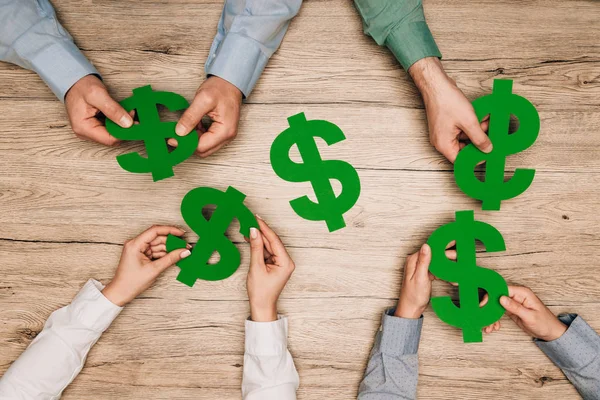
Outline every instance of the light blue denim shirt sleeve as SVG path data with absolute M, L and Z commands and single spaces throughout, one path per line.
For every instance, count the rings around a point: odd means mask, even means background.
M 558 339 L 548 342 L 538 339 L 534 339 L 537 345 L 563 372 L 585 400 L 600 400 L 600 335 L 577 314 L 562 314 L 557 317 L 568 327 L 567 331 Z
M 416 399 L 418 375 L 418 350 L 423 320 L 422 316 L 418 319 L 399 318 L 394 316 L 395 308 L 390 308 L 384 313 L 380 330 L 376 335 L 370 358 L 358 391 L 358 400 L 412 400 Z
M 12 63 L 34 71 L 43 79 L 60 101 L 64 101 L 64 97 L 73 84 L 86 75 L 93 74 L 100 74 L 75 45 L 72 38 L 57 20 L 55 12 L 50 2 L 46 0 L 0 0 L 0 60 Z
M 247 97 L 255 86 L 270 57 L 277 50 L 281 43 L 291 20 L 299 12 L 302 0 L 226 0 L 221 18 L 219 22 L 216 36 L 212 44 L 205 66 L 206 75 L 214 75 L 226 80 L 236 86 Z

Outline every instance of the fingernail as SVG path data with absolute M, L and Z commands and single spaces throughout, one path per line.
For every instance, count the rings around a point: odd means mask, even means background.
M 489 153 L 493 150 L 493 146 L 491 142 L 485 149 L 484 151 L 485 153 Z
M 175 129 L 175 133 L 179 136 L 183 136 L 187 133 L 185 128 L 183 125 L 179 124 L 177 124 Z
M 256 239 L 258 235 L 258 231 L 257 229 L 252 227 L 251 229 L 250 227 L 250 236 L 252 239 Z
M 508 303 L 508 297 L 504 296 L 501 296 L 499 302 L 500 300 L 500 304 L 504 306 L 505 305 Z
M 190 244 L 186 244 L 186 248 L 189 249 L 193 248 L 192 247 L 192 245 Z
M 261 219 L 259 220 L 263 220 L 263 218 L 257 214 L 255 214 L 256 218 Z
M 430 248 L 428 244 L 424 244 L 421 249 L 422 254 L 425 255 L 429 254 L 430 250 Z
M 133 124 L 133 119 L 128 115 L 124 115 L 120 120 L 120 126 L 127 128 L 131 127 Z
M 182 259 L 187 257 L 191 255 L 191 251 L 190 250 L 186 250 L 184 251 L 180 254 L 180 258 Z

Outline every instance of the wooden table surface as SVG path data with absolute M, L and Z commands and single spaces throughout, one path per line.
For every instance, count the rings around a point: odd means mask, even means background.
M 123 242 L 154 223 L 185 225 L 178 208 L 185 193 L 198 186 L 235 187 L 248 195 L 246 203 L 277 230 L 298 265 L 279 302 L 280 311 L 289 317 L 289 346 L 300 375 L 299 399 L 350 399 L 355 397 L 383 310 L 397 300 L 405 255 L 418 249 L 436 227 L 453 220 L 455 210 L 474 209 L 477 218 L 495 226 L 504 236 L 507 248 L 504 253 L 478 254 L 480 265 L 496 269 L 509 283 L 529 285 L 554 312 L 577 312 L 600 331 L 600 203 L 600 3 L 593 1 L 426 0 L 425 7 L 429 25 L 444 56 L 444 66 L 470 100 L 490 92 L 494 78 L 514 79 L 514 91 L 534 102 L 542 119 L 539 140 L 529 149 L 508 159 L 507 171 L 526 166 L 537 170 L 534 182 L 522 196 L 503 203 L 501 212 L 481 212 L 480 203 L 461 194 L 454 181 L 451 165 L 429 145 L 423 104 L 412 82 L 387 50 L 362 33 L 361 21 L 350 0 L 307 0 L 242 110 L 238 139 L 209 159 L 194 157 L 175 168 L 175 177 L 154 183 L 148 175 L 131 174 L 118 167 L 115 156 L 142 148 L 135 143 L 110 148 L 77 139 L 72 133 L 63 106 L 34 73 L 0 62 L 0 373 L 4 372 L 42 328 L 51 312 L 68 303 L 89 277 L 108 283 L 116 267 Z M 240 399 L 245 319 L 249 313 L 245 285 L 249 251 L 234 228 L 229 230 L 242 252 L 242 266 L 231 278 L 218 282 L 198 281 L 192 289 L 174 280 L 179 269 L 171 268 L 153 287 L 128 306 L 90 352 L 85 368 L 65 392 L 64 399 Z M 222 0 L 54 0 L 59 18 L 102 74 L 114 97 L 122 100 L 141 84 L 191 97 L 204 78 L 203 68 L 223 5 Z M 419 398 L 433 399 L 464 398 L 571 399 L 578 395 L 560 370 L 505 316 L 501 332 L 486 336 L 482 344 L 462 344 L 461 331 L 443 324 L 430 310 L 426 311 L 420 350 Z M 357 204 L 345 216 L 347 227 L 330 234 L 324 223 L 302 220 L 292 210 L 287 201 L 312 192 L 309 183 L 296 184 L 280 180 L 271 169 L 268 152 L 275 137 L 287 127 L 287 117 L 304 111 L 308 119 L 327 119 L 343 129 L 348 140 L 321 150 L 324 158 L 345 160 L 357 168 L 363 189 Z M 434 296 L 447 291 L 446 286 L 435 283 Z

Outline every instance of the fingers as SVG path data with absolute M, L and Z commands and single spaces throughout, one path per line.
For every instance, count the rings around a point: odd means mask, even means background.
M 493 324 L 483 328 L 483 332 L 487 334 L 500 330 L 501 326 L 501 325 L 500 321 L 497 321 Z
M 492 144 L 489 138 L 482 128 L 477 118 L 473 114 L 473 119 L 467 123 L 461 126 L 461 127 L 470 140 L 477 148 L 485 153 L 488 153 L 492 151 Z
M 199 143 L 197 149 L 197 153 L 202 157 L 206 157 L 214 153 L 230 142 L 235 136 L 237 129 L 237 121 L 232 123 L 231 121 L 221 122 L 213 121 L 207 132 L 201 135 L 199 139 Z
M 260 231 L 253 227 L 250 230 L 250 238 L 251 260 L 250 267 L 264 265 L 264 245 L 262 235 Z
M 133 240 L 140 245 L 144 244 L 147 245 L 151 245 L 154 240 L 161 236 L 166 236 L 170 234 L 177 236 L 181 236 L 186 232 L 176 227 L 171 226 L 167 226 L 155 225 L 145 231 Z
M 519 302 L 509 297 L 505 296 L 500 296 L 500 304 L 510 313 L 522 319 L 527 317 L 527 315 L 530 311 Z
M 94 141 L 101 144 L 108 146 L 113 146 L 120 142 L 119 140 L 112 136 L 106 129 L 96 118 L 88 120 L 86 122 L 77 124 L 73 126 L 73 130 L 77 136 Z
M 188 134 L 200 123 L 201 119 L 213 109 L 214 105 L 214 101 L 208 96 L 203 95 L 203 92 L 198 92 L 189 108 L 181 116 L 175 128 L 175 133 L 180 136 L 184 136 Z
M 419 252 L 411 254 L 407 257 L 405 264 L 404 279 L 405 281 L 410 280 L 412 280 L 415 276 Z
M 153 262 L 152 264 L 155 268 L 160 273 L 178 262 L 178 261 L 191 255 L 190 249 L 177 249 L 167 254 L 163 257 Z
M 479 305 L 480 308 L 484 306 L 488 303 L 489 299 L 489 297 L 487 293 L 486 293 L 481 301 Z
M 460 142 L 455 138 L 452 142 L 441 145 L 434 145 L 437 150 L 447 159 L 452 163 L 454 163 L 458 154 L 460 150 Z
M 419 279 L 428 279 L 429 267 L 431 259 L 431 249 L 428 244 L 423 244 L 419 252 L 418 257 L 416 264 L 415 277 Z
M 123 128 L 130 128 L 133 124 L 133 118 L 120 104 L 111 98 L 104 87 L 91 91 L 87 97 L 89 104 L 95 107 L 108 118 Z
M 274 256 L 279 257 L 285 257 L 290 258 L 281 240 L 275 232 L 267 225 L 265 221 L 258 217 L 257 220 L 258 221 L 260 230 L 270 245 L 270 251 Z
M 446 250 L 445 253 L 446 257 L 451 260 L 454 261 L 458 260 L 457 259 L 457 251 L 455 250 Z

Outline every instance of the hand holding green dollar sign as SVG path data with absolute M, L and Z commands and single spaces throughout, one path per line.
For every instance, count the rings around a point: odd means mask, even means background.
M 243 203 L 245 195 L 231 186 L 225 192 L 209 187 L 199 187 L 188 192 L 181 203 L 181 212 L 186 222 L 199 236 L 199 241 L 193 249 L 191 256 L 181 260 L 177 264 L 181 269 L 177 280 L 191 287 L 199 279 L 214 281 L 224 279 L 232 275 L 238 268 L 241 260 L 239 251 L 236 247 L 224 234 L 233 219 L 237 219 L 240 223 L 240 233 L 249 238 L 250 227 L 259 228 L 256 218 Z M 173 235 L 169 235 L 166 243 L 167 251 L 170 252 L 176 249 L 186 247 L 185 241 Z M 202 210 L 206 205 L 217 205 L 215 210 L 208 221 L 202 214 Z M 215 264 L 208 264 L 209 259 L 214 251 L 219 252 L 220 260 Z
M 147 150 L 147 158 L 142 157 L 139 153 L 130 153 L 118 156 L 117 161 L 122 168 L 132 173 L 146 173 L 151 172 L 154 182 L 174 175 L 172 167 L 180 163 L 192 155 L 196 149 L 199 140 L 198 135 L 192 134 L 182 137 L 175 135 L 175 128 L 176 122 L 161 122 L 158 112 L 157 105 L 164 105 L 171 111 L 177 111 L 187 108 L 189 104 L 186 99 L 176 93 L 155 91 L 149 85 L 132 90 L 134 95 L 120 102 L 126 111 L 136 110 L 138 115 L 139 123 L 129 128 L 122 128 L 110 120 L 106 120 L 106 129 L 115 137 L 122 140 L 143 140 Z M 169 152 L 166 141 L 171 138 L 178 140 L 178 147 Z
M 495 271 L 477 266 L 476 262 L 475 241 L 479 240 L 484 244 L 487 252 L 505 251 L 505 245 L 502 235 L 492 226 L 480 221 L 475 221 L 473 211 L 457 211 L 456 216 L 456 221 L 442 226 L 432 233 L 427 242 L 431 249 L 432 257 L 429 270 L 436 277 L 446 281 L 458 283 L 459 293 L 459 306 L 454 305 L 450 297 L 435 297 L 430 300 L 433 310 L 441 320 L 452 326 L 462 328 L 464 342 L 482 342 L 482 328 L 492 324 L 502 317 L 504 310 L 499 303 L 499 298 L 503 295 L 508 296 L 508 288 L 504 279 Z M 445 250 L 448 244 L 456 240 L 457 261 L 455 262 L 446 257 Z M 483 308 L 479 306 L 478 288 L 484 289 L 488 293 L 489 301 Z
M 358 199 L 361 189 L 359 176 L 354 168 L 348 163 L 338 160 L 322 160 L 314 137 L 322 138 L 329 146 L 345 139 L 343 132 L 335 125 L 327 121 L 319 120 L 306 120 L 304 112 L 288 118 L 290 126 L 275 139 L 272 145 L 270 155 L 272 167 L 278 176 L 287 181 L 296 182 L 310 181 L 318 202 L 314 202 L 305 196 L 291 200 L 290 204 L 295 212 L 304 219 L 315 221 L 324 220 L 330 232 L 347 226 L 342 215 L 353 207 Z M 297 146 L 304 163 L 297 163 L 291 160 L 289 153 L 293 145 Z M 342 190 L 340 195 L 336 197 L 330 179 L 338 180 L 342 185 Z
M 467 145 L 457 156 L 454 166 L 454 174 L 457 185 L 466 194 L 471 197 L 482 200 L 482 210 L 499 210 L 501 201 L 515 197 L 524 192 L 533 181 L 535 170 L 531 169 L 516 169 L 512 178 L 508 181 L 504 182 L 504 173 L 507 156 L 523 151 L 532 145 L 537 138 L 540 127 L 540 119 L 535 107 L 526 99 L 512 93 L 512 80 L 505 80 L 495 79 L 492 94 L 478 98 L 472 103 L 480 122 L 485 116 L 490 115 L 489 129 L 488 133 L 494 149 L 489 153 L 483 153 L 472 144 Z M 481 181 L 475 176 L 474 169 L 481 161 L 485 161 L 485 181 Z M 519 121 L 519 130 L 509 135 L 510 114 L 515 115 Z

